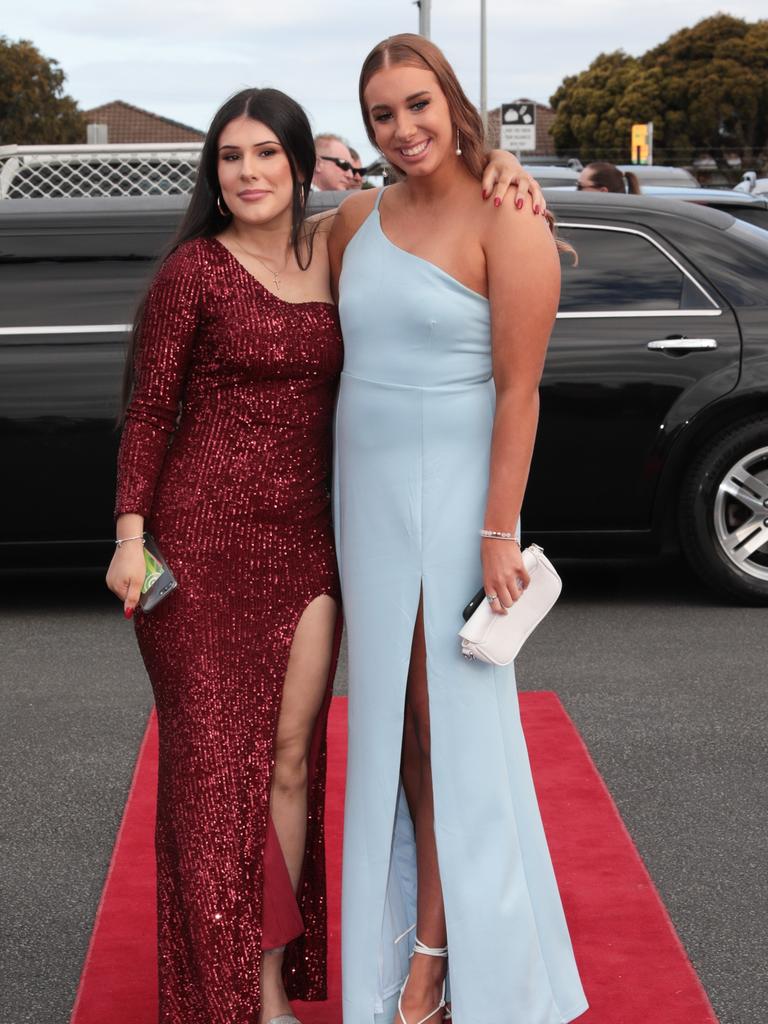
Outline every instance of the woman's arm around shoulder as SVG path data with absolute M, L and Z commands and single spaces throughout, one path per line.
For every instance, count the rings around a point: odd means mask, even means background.
M 345 198 L 338 208 L 332 224 L 328 241 L 328 248 L 331 272 L 331 282 L 334 298 L 338 303 L 338 287 L 345 249 L 349 242 L 373 209 L 377 196 L 381 190 L 372 188 L 356 192 Z
M 547 218 L 517 217 L 512 204 L 492 212 L 486 209 L 483 221 L 483 248 L 485 252 L 492 328 L 494 375 L 498 387 L 513 379 L 529 387 L 537 387 L 543 366 L 547 345 L 556 315 L 560 290 L 560 267 L 557 246 Z

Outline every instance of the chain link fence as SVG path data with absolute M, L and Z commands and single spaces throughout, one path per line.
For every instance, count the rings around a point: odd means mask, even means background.
M 0 198 L 73 198 L 113 196 L 118 197 L 189 194 L 193 189 L 202 143 L 197 143 L 177 144 L 86 145 L 72 146 L 0 146 Z

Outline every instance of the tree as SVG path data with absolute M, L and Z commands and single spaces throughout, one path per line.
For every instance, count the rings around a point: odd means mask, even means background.
M 52 144 L 84 142 L 86 135 L 85 120 L 74 99 L 64 93 L 65 75 L 56 61 L 45 58 L 30 41 L 22 40 L 14 42 L 0 36 L 0 144 Z
M 637 58 L 619 52 L 599 55 L 587 70 L 565 79 L 550 101 L 557 114 L 551 131 L 559 150 L 576 150 L 585 158 L 605 157 L 628 160 L 631 123 L 654 121 L 654 146 L 659 156 L 688 158 L 696 151 L 738 150 L 750 160 L 768 145 L 768 20 L 752 23 L 720 13 L 673 35 L 663 43 Z
M 631 96 L 641 73 L 640 61 L 620 51 L 606 54 L 600 54 L 584 72 L 566 78 L 550 100 L 556 114 L 551 130 L 558 150 L 579 151 L 579 155 L 588 158 L 615 158 L 618 140 L 623 138 L 622 132 L 627 115 L 626 97 Z

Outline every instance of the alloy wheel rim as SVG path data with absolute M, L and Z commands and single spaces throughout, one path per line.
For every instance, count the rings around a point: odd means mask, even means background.
M 714 503 L 713 516 L 716 539 L 727 560 L 740 572 L 768 583 L 768 445 L 750 452 L 733 464 L 720 481 Z

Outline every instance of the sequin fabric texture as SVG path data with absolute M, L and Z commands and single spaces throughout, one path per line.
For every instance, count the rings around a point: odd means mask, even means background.
M 199 239 L 182 244 L 163 264 L 148 297 L 136 365 L 137 380 L 119 450 L 116 513 L 141 513 L 178 579 L 178 589 L 147 616 L 137 612 L 136 631 L 156 700 L 160 737 L 157 828 L 159 980 L 161 1024 L 256 1024 L 258 1011 L 261 947 L 276 944 L 281 923 L 295 937 L 296 906 L 270 823 L 269 800 L 281 692 L 292 638 L 304 608 L 319 594 L 339 597 L 329 511 L 330 429 L 342 351 L 335 308 L 323 302 L 289 304 L 266 290 L 216 239 Z M 285 975 L 289 998 L 321 999 L 326 997 L 326 913 L 323 823 L 325 755 L 325 713 L 318 722 L 310 759 L 307 846 L 297 900 L 305 931 L 286 948 Z M 285 921 L 275 921 L 267 943 L 269 906 L 285 907 Z

